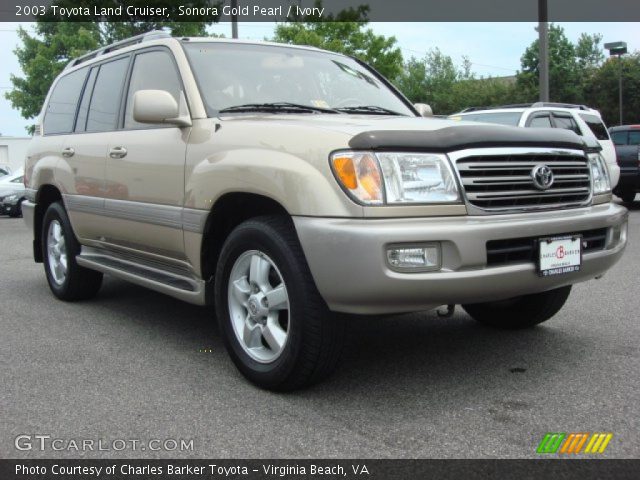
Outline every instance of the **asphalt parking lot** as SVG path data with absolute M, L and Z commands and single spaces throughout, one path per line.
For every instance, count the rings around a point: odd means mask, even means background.
M 170 458 L 268 458 L 272 457 L 357 458 L 454 458 L 535 457 L 536 447 L 546 432 L 613 432 L 613 438 L 604 457 L 635 458 L 640 457 L 640 327 L 637 316 L 640 309 L 640 201 L 630 211 L 630 242 L 623 260 L 601 280 L 577 285 L 564 309 L 549 322 L 530 331 L 498 332 L 478 325 L 460 310 L 449 320 L 427 313 L 381 318 L 350 318 L 352 342 L 340 369 L 323 384 L 295 394 L 274 394 L 252 387 L 238 373 L 227 356 L 211 312 L 118 280 L 107 279 L 97 299 L 68 305 L 50 295 L 41 265 L 32 262 L 30 237 L 21 219 L 0 218 L 0 458 Z M 193 451 L 17 451 L 13 440 L 20 434 L 42 434 L 65 439 L 193 439 Z

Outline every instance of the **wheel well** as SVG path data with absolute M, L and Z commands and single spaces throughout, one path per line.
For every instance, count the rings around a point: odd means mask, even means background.
M 209 280 L 214 275 L 219 255 L 225 240 L 234 228 L 248 219 L 264 215 L 276 214 L 289 215 L 284 207 L 273 199 L 261 195 L 245 193 L 230 193 L 221 197 L 215 204 L 207 219 L 203 234 L 201 257 L 202 279 Z
M 42 243 L 41 240 L 43 219 L 46 211 L 51 204 L 62 199 L 60 191 L 55 187 L 51 185 L 43 185 L 38 191 L 35 198 L 36 204 L 34 214 L 34 240 L 33 244 L 34 256 L 34 260 L 39 263 L 43 261 Z

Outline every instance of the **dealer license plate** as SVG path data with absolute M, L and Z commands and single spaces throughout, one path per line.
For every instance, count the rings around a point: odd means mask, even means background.
M 579 271 L 581 264 L 581 246 L 582 238 L 578 235 L 573 236 L 546 238 L 540 239 L 538 243 L 539 247 L 539 252 L 538 271 L 540 276 L 546 276 L 564 274 Z

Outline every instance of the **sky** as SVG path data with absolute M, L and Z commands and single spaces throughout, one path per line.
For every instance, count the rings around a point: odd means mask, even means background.
M 429 49 L 437 47 L 445 54 L 451 56 L 455 63 L 460 64 L 464 55 L 472 61 L 472 70 L 478 76 L 502 76 L 513 75 L 520 67 L 520 58 L 526 48 L 537 38 L 536 22 L 494 23 L 391 23 L 372 22 L 368 25 L 378 34 L 395 36 L 405 58 L 422 57 Z M 3 94 L 11 89 L 10 74 L 21 76 L 20 68 L 13 51 L 19 42 L 16 31 L 20 24 L 29 31 L 31 24 L 0 23 L 0 134 L 10 136 L 26 136 L 25 128 L 30 122 L 22 118 L 19 112 L 13 109 Z M 603 22 L 575 23 L 560 23 L 569 39 L 575 43 L 581 33 L 599 33 L 603 35 L 603 43 L 615 41 L 627 41 L 629 51 L 640 50 L 640 23 L 612 23 Z M 273 35 L 274 23 L 241 23 L 238 29 L 240 38 L 256 40 L 262 40 Z M 231 36 L 231 27 L 228 22 L 211 26 L 211 32 Z

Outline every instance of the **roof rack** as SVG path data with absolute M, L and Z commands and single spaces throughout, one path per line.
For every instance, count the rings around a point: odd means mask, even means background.
M 507 109 L 510 108 L 541 108 L 539 107 L 572 108 L 587 111 L 591 110 L 588 106 L 575 104 L 547 102 L 536 102 L 534 103 L 511 104 L 495 106 L 486 106 L 470 107 L 463 110 L 459 113 L 465 113 L 483 110 Z
M 152 40 L 163 38 L 171 38 L 170 34 L 161 30 L 155 30 L 115 42 L 106 46 L 83 55 L 72 60 L 66 65 L 65 70 L 75 66 L 97 57 L 123 48 Z

